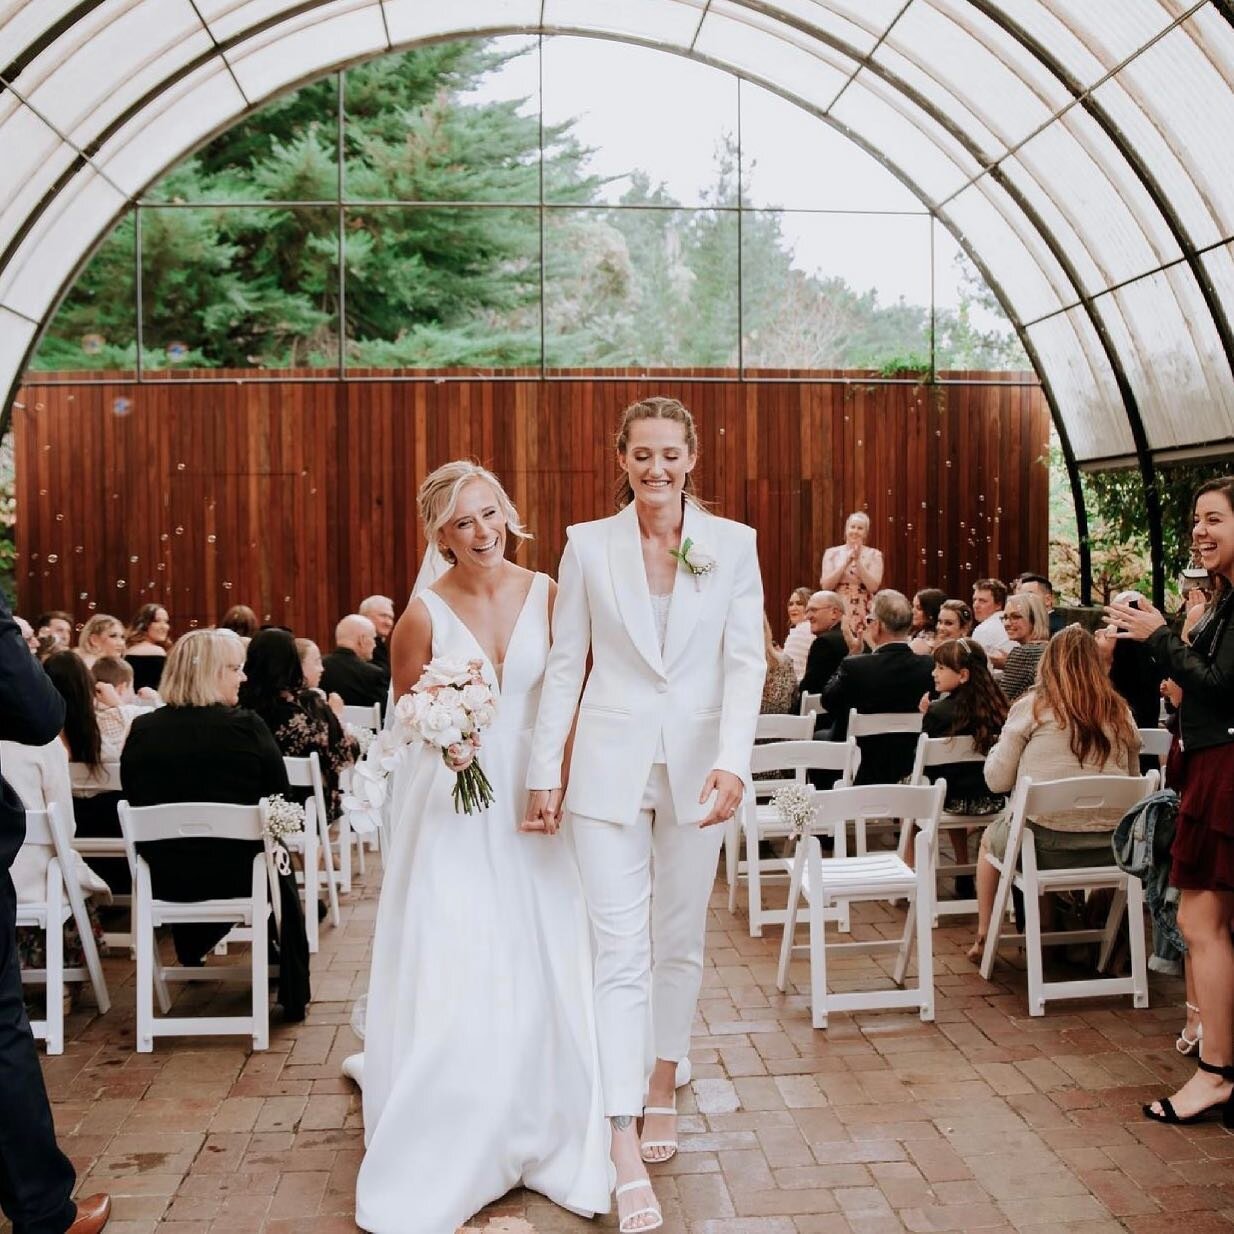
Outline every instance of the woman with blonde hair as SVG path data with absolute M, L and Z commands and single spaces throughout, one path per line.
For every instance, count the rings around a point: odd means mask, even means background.
M 96 613 L 87 620 L 80 631 L 76 651 L 89 669 L 100 656 L 124 657 L 126 648 L 125 630 L 122 623 L 112 615 Z
M 846 519 L 844 543 L 827 548 L 821 561 L 819 590 L 839 592 L 848 602 L 849 616 L 845 621 L 846 633 L 855 634 L 859 642 L 871 597 L 881 589 L 884 573 L 884 560 L 881 551 L 867 544 L 871 523 L 869 515 L 863 511 L 855 511 Z
M 506 557 L 512 542 L 529 537 L 497 476 L 472 462 L 456 460 L 433 471 L 420 487 L 418 502 L 428 544 L 447 568 L 411 600 L 392 632 L 393 697 L 402 699 L 434 658 L 478 662 L 496 700 L 495 719 L 482 733 L 481 765 L 493 788 L 492 804 L 473 814 L 458 813 L 450 795 L 464 763 L 446 764 L 437 750 L 418 744 L 407 751 L 389 787 L 392 821 L 373 945 L 361 1067 L 350 1058 L 344 1072 L 362 1079 L 366 1150 L 357 1181 L 357 1225 L 376 1234 L 440 1234 L 460 1228 L 475 1212 L 521 1185 L 565 1208 L 589 1216 L 609 1208 L 609 1170 L 592 1009 L 590 939 L 579 874 L 570 847 L 524 825 L 529 746 L 548 655 L 556 588 L 547 575 L 526 570 Z
M 1036 687 L 1021 696 L 1010 708 L 1001 735 L 985 759 L 985 782 L 993 793 L 1010 793 L 1022 776 L 1045 781 L 1086 776 L 1138 774 L 1140 738 L 1127 702 L 1112 688 L 1094 636 L 1077 624 L 1065 628 L 1043 647 Z M 1106 818 L 1099 812 L 1087 812 L 1078 819 L 1056 816 L 1040 821 L 1030 820 L 1039 868 L 1052 869 L 1110 863 L 1110 837 L 1119 818 Z M 990 920 L 999 875 L 996 869 L 982 858 L 987 851 L 1002 859 L 1009 836 L 1009 811 L 983 833 L 977 876 L 979 915 L 977 938 L 967 956 L 979 962 Z
M 1050 638 L 1048 614 L 1043 602 L 1035 594 L 1020 592 L 1008 597 L 1002 616 L 1006 633 L 1015 645 L 1008 653 L 999 678 L 999 683 L 1009 703 L 1013 702 L 1032 687 L 1036 679 L 1037 669 Z

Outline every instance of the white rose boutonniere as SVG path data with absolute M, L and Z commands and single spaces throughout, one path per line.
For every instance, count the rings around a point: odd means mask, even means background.
M 701 589 L 703 579 L 714 570 L 717 564 L 717 559 L 690 538 L 686 538 L 678 549 L 668 551 L 675 558 L 683 568 L 687 569 L 693 577 L 697 588 Z

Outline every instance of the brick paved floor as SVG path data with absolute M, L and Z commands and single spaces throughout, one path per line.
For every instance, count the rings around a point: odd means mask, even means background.
M 1021 968 L 1002 962 L 988 985 L 962 957 L 971 926 L 965 922 L 937 931 L 937 1023 L 894 1012 L 834 1017 L 826 1033 L 812 1031 L 804 995 L 779 996 L 774 984 L 779 929 L 751 940 L 743 914 L 729 916 L 721 883 L 713 902 L 705 985 L 693 1044 L 694 1082 L 681 1093 L 681 1153 L 653 1172 L 670 1234 L 924 1234 L 955 1230 L 1159 1234 L 1201 1234 L 1234 1228 L 1234 1138 L 1215 1125 L 1175 1130 L 1146 1123 L 1138 1106 L 1182 1079 L 1192 1066 L 1172 1050 L 1182 1000 L 1181 983 L 1152 978 L 1152 1010 L 1133 1011 L 1124 998 L 1054 1006 L 1044 1018 L 1028 1018 Z M 110 1234 L 332 1234 L 353 1231 L 353 1185 L 363 1147 L 358 1095 L 339 1075 L 339 1063 L 357 1044 L 348 1025 L 351 1001 L 364 987 L 379 880 L 374 867 L 345 908 L 342 929 L 325 928 L 314 968 L 315 1002 L 303 1026 L 272 1025 L 270 1051 L 254 1056 L 239 1041 L 160 1040 L 153 1055 L 133 1054 L 132 973 L 126 959 L 106 961 L 115 1006 L 106 1018 L 80 1012 L 70 1017 L 65 1055 L 44 1061 L 61 1141 L 79 1168 L 82 1193 L 107 1188 L 116 1200 Z M 616 1228 L 612 1216 L 590 1225 L 525 1192 L 515 1192 L 474 1219 L 468 1230 L 525 1234 Z M 862 914 L 857 932 L 871 935 L 893 923 L 890 908 Z

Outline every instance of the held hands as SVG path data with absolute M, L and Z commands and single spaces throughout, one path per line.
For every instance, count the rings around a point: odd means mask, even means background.
M 554 835 L 558 832 L 560 825 L 560 809 L 564 791 L 561 787 L 552 789 L 533 789 L 529 793 L 525 817 L 519 828 L 520 832 Z
M 1115 637 L 1122 639 L 1132 639 L 1136 641 L 1144 641 L 1156 630 L 1165 625 L 1166 621 L 1161 612 L 1142 598 L 1136 607 L 1122 603 L 1112 603 L 1104 608 L 1108 620 L 1115 629 Z
M 744 786 L 740 778 L 732 773 L 718 769 L 713 769 L 708 776 L 699 797 L 699 804 L 704 804 L 709 796 L 715 794 L 715 800 L 708 815 L 698 825 L 702 828 L 729 821 L 742 801 Z

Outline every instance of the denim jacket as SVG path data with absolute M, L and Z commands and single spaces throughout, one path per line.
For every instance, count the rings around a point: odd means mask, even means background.
M 1177 924 L 1178 890 L 1168 884 L 1171 862 L 1170 852 L 1174 836 L 1179 797 L 1173 790 L 1165 789 L 1157 792 L 1140 802 L 1124 815 L 1113 833 L 1112 845 L 1115 862 L 1122 870 L 1139 878 L 1143 884 L 1146 902 L 1152 919 L 1153 952 L 1147 966 L 1154 971 L 1176 975 L 1181 973 L 1186 947 Z

